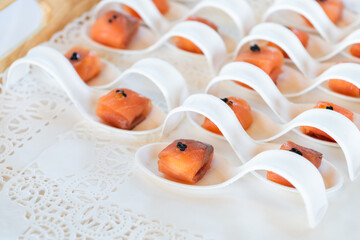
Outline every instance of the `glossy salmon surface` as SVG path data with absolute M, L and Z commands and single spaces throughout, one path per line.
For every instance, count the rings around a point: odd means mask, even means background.
M 275 84 L 279 75 L 282 73 L 282 67 L 284 63 L 284 57 L 282 53 L 278 48 L 269 46 L 261 46 L 254 44 L 245 52 L 239 54 L 235 60 L 236 61 L 247 62 L 256 66 L 260 68 L 271 77 Z
M 312 149 L 301 146 L 294 143 L 290 141 L 288 141 L 282 145 L 280 149 L 282 150 L 291 151 L 296 153 L 304 157 L 310 161 L 316 168 L 319 168 L 321 165 L 323 154 Z M 284 178 L 274 172 L 268 171 L 267 175 L 267 179 L 282 185 L 290 187 L 294 187 L 291 183 Z
M 186 183 L 190 184 L 194 184 L 198 182 L 205 174 L 210 168 L 214 152 L 214 148 L 210 145 L 199 141 L 186 139 L 178 139 L 173 142 L 164 149 L 159 153 L 158 167 L 159 171 L 167 176 Z
M 237 118 L 245 130 L 249 128 L 251 125 L 253 121 L 253 119 L 250 106 L 249 105 L 246 101 L 240 98 L 234 97 L 228 97 L 230 98 L 226 98 L 222 99 L 234 112 Z M 221 131 L 219 129 L 212 121 L 207 118 L 206 118 L 204 122 L 201 126 L 205 129 L 212 132 L 217 134 L 222 135 Z
M 304 134 L 311 136 L 318 139 L 332 142 L 336 142 L 333 138 L 326 133 L 314 127 L 306 126 L 301 126 L 300 129 Z M 352 121 L 353 121 L 353 116 L 354 114 L 350 111 L 340 106 L 327 102 L 321 101 L 316 104 L 314 108 L 319 108 L 332 110 L 342 114 L 343 115 Z
M 164 15 L 169 11 L 170 7 L 168 0 L 152 0 L 152 1 L 155 5 L 161 14 Z M 124 11 L 132 16 L 137 18 L 141 20 L 142 19 L 139 15 L 135 10 L 128 6 L 124 5 L 123 8 Z
M 95 51 L 91 51 L 82 47 L 78 46 L 76 46 L 68 51 L 65 55 L 65 56 L 71 63 L 80 77 L 81 77 L 84 82 L 87 82 L 98 75 L 101 71 L 102 65 L 101 67 L 101 62 L 99 57 L 96 53 Z
M 353 44 L 350 48 L 350 54 L 355 57 L 360 58 L 360 43 L 356 43 L 358 44 Z
M 97 116 L 103 120 L 106 123 L 110 125 L 121 129 L 130 130 L 143 121 L 147 117 L 150 112 L 152 108 L 151 100 L 143 96 L 138 93 L 126 88 L 112 90 L 106 95 L 102 97 L 98 100 L 98 105 L 96 111 Z
M 90 33 L 92 39 L 97 42 L 104 45 L 115 48 L 120 49 L 126 49 L 131 41 L 138 31 L 140 27 L 140 20 L 129 15 L 119 12 L 113 11 L 109 11 L 97 19 L 91 28 Z
M 182 37 L 177 36 L 173 38 L 174 41 L 176 46 L 181 49 L 187 51 L 194 53 L 200 54 L 204 54 L 203 53 L 200 48 L 197 47 L 194 43 L 187 39 Z M 200 17 L 192 16 L 188 18 L 187 21 L 195 21 L 200 22 L 207 25 L 216 31 L 218 30 L 217 26 L 215 24 L 208 20 Z
M 338 79 L 330 79 L 328 83 L 329 88 L 333 91 L 344 95 L 355 97 L 360 97 L 360 89 L 355 85 L 344 80 Z

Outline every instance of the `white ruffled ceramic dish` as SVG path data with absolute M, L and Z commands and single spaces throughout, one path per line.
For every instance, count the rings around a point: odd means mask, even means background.
M 158 171 L 158 153 L 169 144 L 163 143 L 153 143 L 145 146 L 139 149 L 135 156 L 136 162 L 140 169 L 150 177 L 160 183 L 168 187 L 182 190 L 199 192 L 217 189 L 225 187 L 241 178 L 248 173 L 259 170 L 272 171 L 279 174 L 289 180 L 296 188 L 296 190 L 288 187 L 281 186 L 277 183 L 276 185 L 284 190 L 297 191 L 300 193 L 304 200 L 310 226 L 314 227 L 322 220 L 327 208 L 327 201 L 323 179 L 319 171 L 310 163 L 304 160 L 298 155 L 287 151 L 275 150 L 266 151 L 256 155 L 253 159 L 241 166 L 236 167 L 229 164 L 226 160 L 215 154 L 212 161 L 211 168 L 197 184 L 193 185 L 189 185 L 170 180 Z M 263 178 L 261 174 L 256 174 L 259 178 Z M 334 185 L 342 185 L 339 182 Z
M 295 119 L 305 112 L 313 108 L 316 103 L 312 104 L 308 104 L 292 103 L 283 96 L 267 74 L 255 66 L 244 62 L 233 62 L 223 67 L 219 75 L 212 80 L 207 87 L 205 92 L 221 97 L 237 96 L 240 97 L 237 90 L 239 88 L 244 88 L 232 82 L 235 80 L 247 84 L 255 90 L 250 93 L 259 94 L 264 101 L 275 114 L 281 122 L 286 123 L 285 125 L 280 125 L 263 113 L 259 113 L 254 108 L 254 113 L 255 125 L 249 129 L 249 134 L 255 139 L 263 139 L 267 137 L 270 139 L 289 127 L 290 126 L 295 127 L 297 122 Z M 352 63 L 344 63 L 333 67 L 341 67 L 338 72 L 342 73 L 344 75 L 353 73 L 354 67 Z M 353 123 L 344 123 L 345 125 L 349 125 L 349 129 L 357 128 L 360 129 L 360 115 L 354 112 Z M 337 144 L 330 142 L 316 139 L 303 134 L 299 131 L 296 131 L 300 134 L 313 141 L 331 146 L 337 146 Z M 334 73 L 329 72 L 329 76 L 334 76 L 331 78 L 336 78 L 341 75 L 336 75 L 335 70 Z M 308 115 L 309 121 L 311 121 L 311 115 Z M 354 79 L 354 77 L 350 78 L 342 78 L 345 79 Z M 272 127 L 268 128 L 270 123 Z M 307 114 L 303 114 L 305 117 Z
M 192 112 L 208 118 L 217 126 L 222 133 L 224 137 L 230 144 L 240 159 L 245 162 L 252 158 L 256 154 L 264 150 L 275 149 L 279 149 L 280 145 L 276 144 L 266 143 L 263 141 L 256 141 L 248 135 L 237 119 L 233 111 L 222 101 L 218 98 L 211 95 L 203 94 L 192 95 L 186 99 L 182 106 L 175 108 L 168 114 L 164 125 L 163 134 L 173 130 L 176 126 L 179 115 L 185 112 Z M 359 175 L 360 169 L 360 162 L 359 158 L 360 154 L 356 143 L 360 137 L 360 133 L 352 123 L 345 117 L 340 114 L 334 112 L 318 109 L 312 109 L 306 113 L 299 115 L 297 119 L 285 126 L 280 134 L 264 141 L 270 141 L 278 137 L 291 129 L 295 126 L 312 126 L 318 128 L 332 135 L 344 152 L 348 165 L 348 171 L 351 179 L 355 179 Z M 262 130 L 267 131 L 272 128 L 277 127 L 267 125 L 267 127 L 262 127 Z M 216 136 L 217 139 L 222 136 Z M 215 136 L 211 132 L 211 136 Z M 201 125 L 195 124 L 199 127 Z
M 343 56 L 344 60 L 359 61 L 359 58 L 355 57 L 350 54 L 349 49 L 353 44 L 360 43 L 360 30 L 355 31 L 338 43 L 334 44 L 331 44 L 327 42 L 320 37 L 316 35 L 308 33 L 309 39 L 306 49 L 299 40 L 289 35 L 294 35 L 289 29 L 280 25 L 276 23 L 262 23 L 254 27 L 250 33 L 250 35 L 245 38 L 242 42 L 250 42 L 258 40 L 262 40 L 270 42 L 277 42 L 282 49 L 305 49 L 310 56 L 307 56 L 307 58 L 312 57 L 311 64 L 315 61 L 326 61 L 340 54 L 344 55 Z M 289 63 L 291 60 L 286 58 L 285 61 Z
M 360 23 L 360 18 L 348 9 L 345 8 L 340 21 L 336 25 L 331 22 L 319 4 L 315 1 L 310 1 L 294 0 L 290 1 L 286 0 L 277 0 L 267 11 L 263 17 L 264 21 L 278 22 L 284 25 L 294 27 L 306 31 L 315 33 L 316 32 L 327 41 L 331 43 L 339 42 L 356 29 Z M 314 27 L 314 29 L 309 27 L 302 16 L 309 20 Z
M 280 25 L 272 23 L 265 23 L 257 26 L 253 29 L 249 36 L 245 37 L 238 46 L 237 53 L 243 51 L 251 46 L 255 41 L 259 43 L 266 42 L 273 42 L 282 48 L 286 52 L 297 69 L 293 68 L 289 63 L 283 65 L 282 69 L 283 73 L 279 75 L 277 82 L 277 86 L 281 93 L 288 97 L 300 96 L 312 90 L 319 85 L 332 79 L 341 79 L 350 82 L 359 87 L 360 85 L 357 77 L 358 75 L 358 70 L 357 65 L 347 63 L 320 63 L 312 58 L 304 48 L 298 38 L 288 29 Z M 337 95 L 334 91 L 334 95 Z
M 153 104 L 152 110 L 148 117 L 131 131 L 119 129 L 106 125 L 96 116 L 95 112 L 98 100 L 102 96 L 110 91 L 89 87 L 83 82 L 69 61 L 59 52 L 48 47 L 40 46 L 32 49 L 25 57 L 14 62 L 8 72 L 8 81 L 6 85 L 8 88 L 15 84 L 17 80 L 27 71 L 27 66 L 31 64 L 40 67 L 54 78 L 62 87 L 79 111 L 86 118 L 99 124 L 99 126 L 109 128 L 120 133 L 139 135 L 147 135 L 159 132 L 165 118 L 167 111 L 179 105 L 186 97 L 188 93 L 185 81 L 179 72 L 171 65 L 159 59 L 146 59 L 142 60 L 126 71 L 119 77 L 101 88 L 117 88 L 127 86 L 122 83 L 127 79 L 132 79 L 136 74 L 146 79 L 148 84 L 143 84 L 143 82 L 133 85 L 139 87 L 133 90 L 141 93 L 149 91 L 150 81 L 156 90 L 155 96 L 163 95 L 166 103 L 166 109 L 160 108 L 157 104 Z M 151 93 L 155 89 L 150 89 Z

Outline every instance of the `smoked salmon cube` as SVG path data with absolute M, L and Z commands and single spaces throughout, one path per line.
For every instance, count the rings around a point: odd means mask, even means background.
M 307 48 L 309 40 L 309 35 L 306 33 L 298 29 L 293 28 L 289 27 L 289 31 L 290 29 L 297 37 L 300 41 L 304 47 L 305 48 Z M 285 58 L 289 58 L 289 57 L 285 51 L 277 45 L 271 42 L 269 42 L 268 45 L 269 46 L 275 47 L 279 49 L 283 54 Z
M 110 125 L 121 129 L 130 130 L 132 129 L 144 120 L 149 114 L 152 108 L 152 104 L 150 99 L 143 96 L 138 93 L 126 88 L 112 90 L 106 95 L 102 97 L 98 100 L 98 105 L 96 111 L 97 116 L 103 120 L 106 123 Z
M 333 91 L 344 95 L 355 97 L 360 97 L 360 89 L 355 85 L 344 80 L 338 79 L 330 79 L 328 83 L 329 88 Z
M 162 15 L 164 15 L 169 11 L 170 7 L 168 0 L 152 0 L 152 1 Z M 124 5 L 123 8 L 124 11 L 132 16 L 137 18 L 141 20 L 142 19 L 138 13 L 133 9 L 130 7 L 126 5 Z
M 113 11 L 109 11 L 97 19 L 91 28 L 90 34 L 92 39 L 97 42 L 104 45 L 115 48 L 122 49 L 126 49 L 131 41 L 138 31 L 140 26 L 140 20 L 129 15 L 119 12 Z
M 245 52 L 239 54 L 235 60 L 236 61 L 247 62 L 256 66 L 260 68 L 271 77 L 275 84 L 279 75 L 282 73 L 282 68 L 284 61 L 284 57 L 280 50 L 277 48 L 269 46 L 261 46 L 254 44 Z
M 194 140 L 182 139 L 178 139 L 173 142 L 164 149 L 159 153 L 158 167 L 159 171 L 163 173 L 166 176 L 182 182 L 190 184 L 194 184 L 198 182 L 205 174 L 210 168 L 213 156 L 214 150 L 213 146 L 199 141 Z
M 350 48 L 350 54 L 355 57 L 360 58 L 360 43 L 356 43 L 358 44 L 353 44 Z
M 102 65 L 101 67 L 101 62 L 99 57 L 96 53 L 95 51 L 91 51 L 87 49 L 83 48 L 79 46 L 76 46 L 68 51 L 65 55 L 65 56 L 71 63 L 80 77 L 81 77 L 84 82 L 87 82 L 98 75 L 101 71 Z
M 253 121 L 253 119 L 250 106 L 249 105 L 246 101 L 240 98 L 234 97 L 230 97 L 228 98 L 224 98 L 222 99 L 234 112 L 237 118 L 245 130 L 249 128 L 251 125 Z M 212 121 L 207 118 L 205 118 L 205 120 L 201 126 L 205 129 L 212 132 L 217 134 L 222 135 L 221 131 L 219 129 Z
M 344 6 L 342 0 L 316 0 L 317 3 L 321 6 L 325 13 L 331 21 L 335 24 L 337 24 L 342 17 Z M 311 27 L 313 27 L 313 25 L 304 17 L 305 20 L 307 24 Z
M 200 48 L 197 47 L 194 43 L 187 39 L 182 37 L 177 36 L 173 38 L 173 39 L 177 47 L 183 50 L 199 54 L 203 54 L 203 53 Z M 188 18 L 187 17 L 187 21 L 195 21 L 200 22 L 207 25 L 216 31 L 218 31 L 218 29 L 216 25 L 210 21 L 200 17 L 192 16 Z
M 349 120 L 353 121 L 353 116 L 354 114 L 350 111 L 340 106 L 327 102 L 321 101 L 316 104 L 314 108 L 319 108 L 331 110 L 335 111 L 343 115 L 349 119 Z M 336 142 L 333 138 L 326 133 L 314 127 L 308 126 L 301 126 L 300 129 L 304 134 L 311 136 L 318 139 L 332 142 Z
M 323 154 L 312 149 L 301 146 L 294 143 L 290 141 L 288 141 L 282 145 L 280 149 L 282 150 L 291 151 L 296 153 L 302 156 L 308 160 L 318 169 L 321 165 Z M 282 185 L 290 187 L 294 187 L 291 183 L 281 176 L 273 172 L 269 171 L 268 171 L 267 175 L 267 179 Z

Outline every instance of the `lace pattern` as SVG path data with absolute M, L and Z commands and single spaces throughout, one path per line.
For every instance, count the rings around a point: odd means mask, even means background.
M 133 156 L 138 146 L 122 144 L 116 141 L 116 137 L 104 139 L 103 133 L 92 127 L 86 122 L 80 122 L 70 131 L 58 137 L 58 142 L 75 141 L 86 142 L 86 148 L 93 148 L 96 157 L 94 162 L 77 174 L 67 174 L 59 176 L 53 173 L 45 162 L 52 160 L 46 158 L 46 161 L 42 159 L 32 164 L 10 182 L 7 189 L 8 197 L 26 209 L 26 218 L 31 224 L 22 234 L 20 239 L 30 239 L 34 237 L 42 239 L 146 239 L 205 239 L 201 236 L 192 234 L 186 231 L 177 229 L 170 225 L 165 225 L 157 220 L 152 220 L 141 214 L 137 214 L 133 210 L 123 207 L 119 202 L 115 202 L 112 198 L 112 194 L 122 191 L 119 189 L 134 171 L 134 165 Z M 54 163 L 59 166 L 64 166 L 59 163 Z

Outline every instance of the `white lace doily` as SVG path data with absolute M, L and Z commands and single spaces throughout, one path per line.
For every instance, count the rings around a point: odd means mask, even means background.
M 350 183 L 346 179 L 345 188 L 334 198 L 330 197 L 330 208 L 323 222 L 314 230 L 309 230 L 302 201 L 297 194 L 283 193 L 267 185 L 250 175 L 223 191 L 204 194 L 191 194 L 165 189 L 145 177 L 135 168 L 134 153 L 138 147 L 152 141 L 151 137 L 142 141 L 120 136 L 96 127 L 82 118 L 61 89 L 55 84 L 50 77 L 35 68 L 31 68 L 27 74 L 16 87 L 4 92 L 0 86 L 0 239 L 151 239 L 299 239 L 337 239 L 341 238 L 356 239 L 360 236 L 360 231 L 356 224 L 360 209 L 358 202 L 360 198 L 357 188 L 360 180 Z M 185 74 L 185 78 L 194 83 L 191 91 L 195 93 L 203 84 L 202 79 L 211 79 L 205 60 L 196 58 L 186 62 L 178 52 L 167 46 L 148 56 L 163 58 L 172 63 Z M 89 19 L 90 14 L 86 13 L 54 36 L 47 44 L 63 52 L 80 41 L 79 34 L 80 27 Z M 345 175 L 347 171 L 342 152 L 338 149 L 329 149 L 319 145 L 330 155 L 326 158 L 332 161 Z M 169 139 L 179 136 L 179 132 L 183 133 L 182 137 L 196 137 L 200 140 L 208 141 L 207 136 L 203 136 L 200 131 L 193 131 L 190 123 L 184 123 Z M 139 59 L 130 55 L 125 58 L 100 53 L 104 57 L 124 69 Z M 272 0 L 247 0 L 253 7 L 259 19 Z M 232 150 L 219 140 L 213 140 L 215 144 L 224 145 L 223 156 L 234 158 Z M 311 146 L 303 139 L 290 132 L 289 136 L 301 144 Z M 6 74 L 0 74 L 3 81 Z M 276 141 L 282 142 L 285 137 Z

